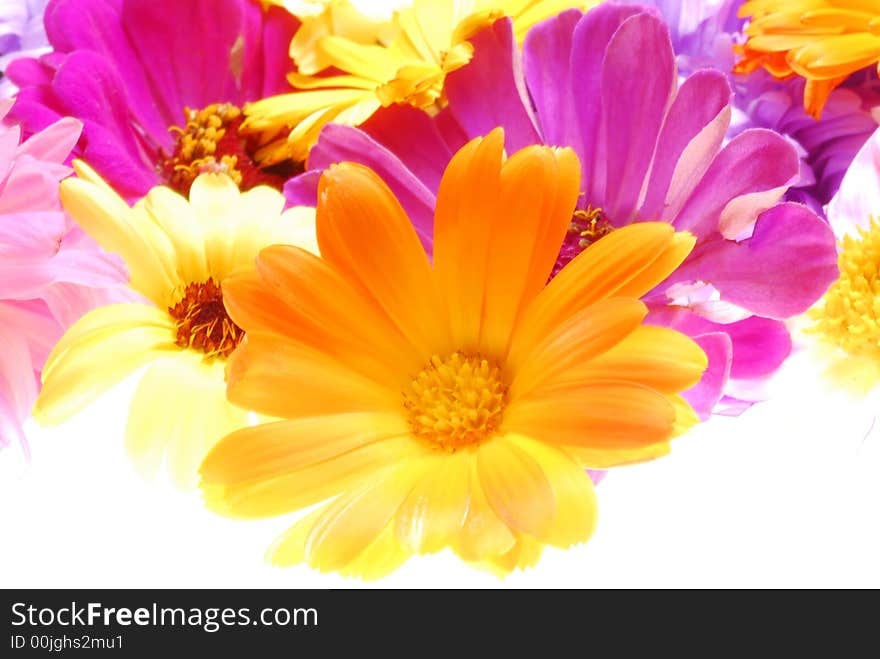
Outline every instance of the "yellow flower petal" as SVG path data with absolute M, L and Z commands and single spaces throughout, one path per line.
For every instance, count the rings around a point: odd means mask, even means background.
M 306 559 L 311 566 L 323 571 L 338 570 L 350 565 L 365 550 L 377 540 L 423 472 L 423 464 L 418 462 L 404 467 L 390 467 L 383 473 L 378 473 L 366 484 L 350 493 L 344 494 L 327 506 L 322 515 L 317 518 L 306 540 Z M 393 551 L 397 543 L 392 533 L 390 545 L 380 544 L 381 552 Z M 383 561 L 385 555 L 370 556 L 370 562 Z
M 50 355 L 42 373 L 43 387 L 34 409 L 34 416 L 43 425 L 54 425 L 62 422 L 95 400 L 108 389 L 144 365 L 158 358 L 181 351 L 174 343 L 174 329 L 167 313 L 146 304 L 121 304 L 97 308 L 87 314 L 67 331 Z
M 396 520 L 396 534 L 401 544 L 418 553 L 431 553 L 436 552 L 451 544 L 461 530 L 468 510 L 470 470 L 471 457 L 462 451 L 451 454 L 439 454 L 429 457 L 430 463 L 422 479 L 417 483 L 400 508 Z
M 126 448 L 143 477 L 151 478 L 155 476 L 165 457 L 174 483 L 180 488 L 189 489 L 196 485 L 201 461 L 218 440 L 230 432 L 248 424 L 248 411 L 235 407 L 226 400 L 223 365 L 218 359 L 208 364 L 194 351 L 180 351 L 177 355 L 156 361 L 147 370 L 140 382 L 134 396 L 126 427 Z
M 161 307 L 168 305 L 168 292 L 182 284 L 178 275 L 177 258 L 172 244 L 165 233 L 146 214 L 135 212 L 114 192 L 84 163 L 78 162 L 74 164 L 80 178 L 70 177 L 61 182 L 59 193 L 64 208 L 88 234 L 105 249 L 122 257 L 131 272 L 131 287 Z
M 207 505 L 215 511 L 238 518 L 256 518 L 283 514 L 321 501 L 357 486 L 365 476 L 387 466 L 422 456 L 426 451 L 421 444 L 402 434 L 406 429 L 400 420 L 388 415 L 353 413 L 278 422 L 242 429 L 221 440 L 207 456 L 201 467 L 202 481 Z
M 536 539 L 542 543 L 562 548 L 566 548 L 574 544 L 586 542 L 592 535 L 596 527 L 598 514 L 598 507 L 592 480 L 582 467 L 564 451 L 524 436 L 508 435 L 509 441 L 531 457 L 544 473 L 552 488 L 555 502 L 555 508 L 546 532 Z

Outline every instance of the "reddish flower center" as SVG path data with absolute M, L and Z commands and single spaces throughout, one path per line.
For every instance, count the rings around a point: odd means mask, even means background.
M 206 282 L 192 283 L 187 286 L 182 297 L 178 303 L 167 309 L 176 322 L 177 330 L 176 344 L 181 347 L 201 350 L 208 356 L 229 356 L 244 336 L 244 331 L 233 322 L 227 313 L 223 301 L 220 284 L 209 278 Z
M 602 210 L 590 206 L 585 210 L 576 210 L 573 214 L 571 222 L 549 279 L 556 276 L 565 266 L 585 249 L 599 239 L 612 231 L 613 227 Z
M 197 176 L 207 172 L 222 172 L 228 175 L 245 191 L 259 185 L 268 185 L 280 190 L 287 179 L 303 171 L 301 164 L 286 162 L 268 167 L 259 166 L 255 155 L 260 146 L 257 136 L 242 133 L 240 129 L 244 118 L 240 109 L 232 104 L 214 104 L 200 110 L 184 108 L 186 123 L 184 127 L 172 126 L 169 130 L 177 135 L 174 153 L 159 164 L 160 173 L 169 186 L 185 195 L 189 194 L 190 187 Z

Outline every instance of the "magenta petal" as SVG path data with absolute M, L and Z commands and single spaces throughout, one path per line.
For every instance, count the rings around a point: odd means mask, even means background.
M 146 70 L 154 104 L 158 104 L 164 131 L 171 125 L 180 124 L 184 117 L 184 107 L 202 108 L 214 103 L 226 101 L 237 102 L 230 74 L 231 66 L 231 54 L 239 36 L 243 17 L 241 0 L 186 1 L 172 0 L 126 0 L 122 14 L 122 26 L 140 62 L 148 63 Z M 180 29 L 190 25 L 195 29 Z
M 292 88 L 286 78 L 292 65 L 288 50 L 291 40 L 300 22 L 288 12 L 279 7 L 272 6 L 266 12 L 261 45 L 263 61 L 261 71 L 256 60 L 256 38 L 253 39 L 254 46 L 246 45 L 244 49 L 246 60 L 243 65 L 242 87 L 247 100 L 255 100 L 287 92 Z M 259 26 L 261 8 L 254 3 L 246 3 L 246 10 L 251 15 L 255 15 L 253 32 L 259 33 Z
M 606 150 L 606 182 L 604 195 L 600 198 L 587 198 L 586 202 L 601 207 L 615 225 L 627 224 L 634 218 L 645 178 L 652 161 L 659 131 L 674 88 L 675 80 L 674 56 L 667 28 L 661 19 L 649 14 L 640 14 L 624 21 L 609 43 L 604 62 L 602 81 L 602 111 Z M 652 63 L 650 75 L 643 74 L 646 60 Z
M 790 334 L 783 322 L 755 316 L 724 326 L 734 345 L 734 359 L 731 371 L 731 378 L 746 380 L 766 377 L 774 373 L 791 353 L 792 343 Z
M 732 92 L 726 77 L 718 70 L 701 70 L 689 77 L 680 88 L 665 120 L 660 135 L 645 198 L 639 213 L 642 217 L 661 219 L 663 207 L 675 169 L 685 149 L 697 135 L 728 107 Z M 713 149 L 709 159 L 714 156 L 717 145 L 713 142 L 706 144 L 706 149 Z M 726 124 L 721 130 L 726 130 Z
M 397 156 L 404 165 L 436 196 L 443 173 L 457 148 L 451 148 L 437 123 L 425 112 L 409 106 L 397 105 L 379 110 L 370 119 L 360 126 L 360 129 Z M 462 138 L 459 146 L 464 144 L 466 138 Z
M 167 131 L 168 125 L 150 87 L 145 67 L 132 47 L 129 38 L 123 30 L 122 17 L 124 11 L 143 3 L 152 4 L 153 0 L 56 0 L 47 7 L 45 18 L 47 35 L 55 51 L 59 53 L 73 53 L 79 51 L 90 51 L 97 58 L 107 58 L 108 64 L 104 68 L 112 68 L 125 76 L 119 89 L 125 89 L 129 111 L 156 141 L 162 143 L 168 140 Z M 192 3 L 162 2 L 170 18 L 176 15 L 180 7 Z M 181 22 L 174 26 L 174 33 L 191 36 L 200 30 L 180 30 Z M 151 54 L 161 62 L 163 53 L 167 53 L 167 43 L 162 43 L 157 52 Z M 154 62 L 152 58 L 144 62 Z M 177 114 L 183 109 L 178 107 Z
M 64 102 L 66 110 L 84 122 L 84 159 L 101 172 L 103 177 L 123 196 L 139 196 L 158 183 L 158 176 L 149 160 L 140 148 L 130 120 L 130 104 L 121 80 L 105 59 L 89 51 L 80 51 L 70 54 L 55 76 L 54 91 Z
M 717 233 L 722 212 L 729 202 L 743 195 L 768 191 L 789 185 L 799 173 L 799 159 L 793 146 L 777 133 L 763 129 L 752 129 L 742 133 L 729 142 L 719 153 L 673 222 L 676 230 L 687 230 L 702 238 L 708 238 Z
M 336 163 L 345 162 L 355 162 L 365 165 L 378 174 L 394 193 L 407 213 L 428 253 L 432 251 L 433 213 L 436 197 L 402 162 L 397 156 L 359 129 L 340 125 L 329 124 L 321 132 L 318 143 L 310 152 L 309 168 L 323 170 Z
M 721 293 L 721 299 L 763 316 L 782 319 L 801 313 L 817 301 L 838 276 L 835 238 L 829 226 L 804 205 L 788 202 L 769 209 L 759 216 L 751 237 L 740 242 L 718 239 L 699 246 L 673 276 L 676 281 L 703 281 L 711 284 Z
M 708 366 L 699 383 L 682 394 L 685 399 L 689 402 L 701 420 L 705 421 L 710 417 L 715 407 L 723 395 L 724 390 L 730 376 L 733 356 L 733 344 L 730 336 L 723 332 L 715 332 L 692 336 L 693 340 L 701 347 L 708 357 Z
M 571 66 L 573 33 L 576 25 L 583 15 L 581 11 L 573 9 L 561 13 L 557 16 L 537 24 L 527 33 L 523 46 L 524 70 L 528 88 L 536 108 L 544 144 L 559 146 L 574 146 L 579 151 L 582 142 L 573 98 L 570 87 L 573 73 Z
M 445 84 L 446 93 L 450 103 L 449 108 L 457 121 L 471 137 L 485 135 L 500 125 L 505 131 L 505 147 L 511 153 L 529 145 L 541 142 L 523 78 L 511 18 L 505 18 L 482 30 L 470 40 L 474 48 L 474 54 L 470 63 L 447 76 Z

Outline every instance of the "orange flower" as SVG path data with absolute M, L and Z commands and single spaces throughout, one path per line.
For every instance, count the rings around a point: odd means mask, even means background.
M 452 548 L 461 558 L 505 572 L 537 562 L 544 545 L 566 547 L 589 539 L 597 517 L 592 482 L 584 470 L 651 459 L 667 453 L 670 439 L 697 421 L 679 393 L 699 381 L 707 358 L 693 341 L 670 329 L 640 325 L 647 311 L 638 298 L 668 276 L 691 250 L 694 240 L 663 223 L 642 223 L 618 230 L 585 250 L 545 287 L 577 201 L 580 167 L 572 150 L 530 146 L 503 160 L 503 132 L 470 142 L 450 161 L 438 193 L 433 266 L 396 198 L 376 174 L 358 164 L 342 164 L 325 171 L 318 188 L 317 231 L 322 259 L 294 246 L 273 246 L 260 252 L 255 272 L 231 277 L 223 283 L 228 312 L 248 334 L 229 362 L 228 395 L 233 402 L 285 420 L 241 430 L 225 437 L 206 458 L 201 469 L 207 504 L 216 511 L 243 518 L 277 515 L 333 499 L 295 524 L 271 549 L 271 560 L 281 566 L 306 561 L 316 568 L 375 578 L 395 568 L 412 554 Z
M 751 0 L 740 7 L 739 16 L 752 18 L 745 30 L 748 41 L 736 49 L 743 57 L 734 70 L 739 73 L 749 73 L 762 66 L 778 79 L 797 74 L 807 80 L 804 100 L 805 108 L 817 120 L 831 92 L 851 74 L 880 60 L 880 3 L 875 0 Z

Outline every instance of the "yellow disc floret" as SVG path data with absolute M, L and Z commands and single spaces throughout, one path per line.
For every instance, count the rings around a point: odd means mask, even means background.
M 826 340 L 838 346 L 851 355 L 872 358 L 880 362 L 880 291 L 880 219 L 873 217 L 867 228 L 858 228 L 858 235 L 848 235 L 842 240 L 839 258 L 840 277 L 831 287 L 819 305 L 810 311 L 810 315 L 816 322 L 811 331 L 820 335 Z
M 404 390 L 403 396 L 413 434 L 437 447 L 450 451 L 479 442 L 491 436 L 501 423 L 503 410 L 506 405 L 508 388 L 502 379 L 500 368 L 484 357 L 456 352 L 445 358 L 434 355 L 426 366 Z

